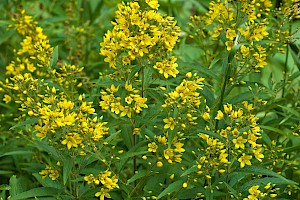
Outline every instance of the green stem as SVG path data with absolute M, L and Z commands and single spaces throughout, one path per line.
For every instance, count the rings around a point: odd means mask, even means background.
M 289 45 L 287 45 L 287 49 L 286 53 L 285 62 L 284 68 L 283 81 L 282 97 L 283 98 L 285 94 L 285 85 L 287 81 L 287 77 L 288 65 L 289 49 Z M 289 27 L 289 32 L 291 32 L 291 24 Z
M 225 92 L 229 76 L 229 74 L 231 66 L 231 62 L 227 62 L 225 72 L 225 76 L 223 80 L 223 84 L 222 86 L 220 98 L 218 108 L 218 110 L 221 110 L 223 105 L 223 101 L 225 96 Z M 219 129 L 218 128 L 218 121 L 217 119 L 215 126 L 215 130 Z M 225 60 L 224 62 L 226 62 Z

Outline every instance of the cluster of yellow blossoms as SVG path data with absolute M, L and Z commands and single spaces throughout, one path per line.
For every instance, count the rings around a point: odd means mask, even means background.
M 60 92 L 54 87 L 50 88 L 48 84 L 33 78 L 26 74 L 23 77 L 21 74 L 11 80 L 15 82 L 14 87 L 19 87 L 19 90 L 26 91 L 16 103 L 19 103 L 21 106 L 20 110 L 26 112 L 29 116 L 38 118 L 38 122 L 34 127 L 37 133 L 36 136 L 42 140 L 45 138 L 54 146 L 66 145 L 67 149 L 89 146 L 101 140 L 108 133 L 108 129 L 106 126 L 107 122 L 101 122 L 101 118 L 96 117 L 95 109 L 92 106 L 92 102 L 88 102 L 84 101 L 85 95 L 79 95 L 77 103 L 67 99 L 65 92 Z
M 271 192 L 276 192 L 276 188 L 274 189 L 272 188 L 276 185 L 274 184 L 273 183 L 271 187 L 271 183 L 270 182 L 263 188 L 265 191 L 266 192 L 261 192 L 263 191 L 259 190 L 260 186 L 259 185 L 255 185 L 248 189 L 249 194 L 248 197 L 243 199 L 244 200 L 258 200 L 263 198 L 269 195 L 269 197 L 274 198 L 278 195 L 277 194 Z
M 43 170 L 38 173 L 42 176 L 43 180 L 44 179 L 49 176 L 53 181 L 55 180 L 59 177 L 60 173 L 57 169 L 53 169 L 53 168 L 49 166 L 45 166 L 47 167 Z
M 258 119 L 255 115 L 251 113 L 254 108 L 253 105 L 245 101 L 239 106 L 235 109 L 233 109 L 233 105 L 229 104 L 224 105 L 224 110 L 223 112 L 219 110 L 214 120 L 222 121 L 229 126 L 224 125 L 224 128 L 217 130 L 217 133 L 222 137 L 218 139 L 212 138 L 205 134 L 202 133 L 198 136 L 206 141 L 207 147 L 204 151 L 206 156 L 200 158 L 200 161 L 205 161 L 208 156 L 215 160 L 214 162 L 205 162 L 210 165 L 214 165 L 218 166 L 220 163 L 229 164 L 229 156 L 237 158 L 237 160 L 240 164 L 240 168 L 244 168 L 246 164 L 247 165 L 251 165 L 252 157 L 261 162 L 264 157 L 262 145 L 258 143 L 258 139 L 260 139 L 262 130 L 260 128 L 257 124 Z M 206 126 L 206 130 L 210 130 L 210 128 Z M 206 120 L 210 120 L 209 116 Z
M 163 103 L 162 107 L 169 110 L 169 117 L 164 119 L 165 124 L 164 128 L 173 130 L 177 124 L 181 125 L 182 130 L 186 128 L 186 124 L 194 125 L 198 124 L 194 122 L 197 118 L 194 114 L 198 112 L 201 101 L 201 96 L 199 90 L 203 89 L 203 84 L 204 78 L 200 78 L 197 74 L 193 74 L 189 71 L 186 75 L 186 79 L 182 80 L 182 82 L 176 87 L 174 91 L 173 91 L 168 94 L 164 105 Z M 180 116 L 173 117 L 174 112 L 180 108 Z
M 147 98 L 143 98 L 138 94 L 140 91 L 136 89 L 131 85 L 129 85 L 126 83 L 124 88 L 127 93 L 125 98 L 121 98 L 121 97 L 116 95 L 118 91 L 120 86 L 116 87 L 112 84 L 111 87 L 106 89 L 106 91 L 102 90 L 101 93 L 101 97 L 100 106 L 104 111 L 109 110 L 113 113 L 114 113 L 121 116 L 122 117 L 126 116 L 130 119 L 132 117 L 133 113 L 137 114 L 141 112 L 143 107 L 144 108 L 148 108 L 147 103 L 146 105 Z
M 192 38 L 200 38 L 200 41 L 206 40 L 211 41 L 215 40 L 215 42 L 204 42 L 210 45 L 219 45 L 221 40 L 226 47 L 227 51 L 232 50 L 235 46 L 238 50 L 235 56 L 236 60 L 240 62 L 240 72 L 247 73 L 252 70 L 258 72 L 267 65 L 267 55 L 270 56 L 276 52 L 283 52 L 283 48 L 290 38 L 289 32 L 283 24 L 273 24 L 266 16 L 271 15 L 272 3 L 270 0 L 261 0 L 251 1 L 239 0 L 234 2 L 225 0 L 227 1 L 211 1 L 210 3 L 209 10 L 206 15 L 201 17 L 197 16 L 191 16 Z M 296 17 L 294 6 L 289 6 L 285 12 L 289 12 L 290 17 Z M 213 56 L 216 52 L 206 52 L 207 55 Z M 284 22 L 287 19 L 279 19 Z M 274 31 L 270 30 L 272 29 L 277 29 Z M 289 15 L 284 14 L 285 17 Z M 266 40 L 266 42 L 261 41 Z
M 148 0 L 145 5 L 139 2 L 131 2 L 127 4 L 123 3 L 118 5 L 118 9 L 116 12 L 116 21 L 111 23 L 115 26 L 112 31 L 108 31 L 105 35 L 104 40 L 101 44 L 101 55 L 105 56 L 104 61 L 109 63 L 110 67 L 114 69 L 118 69 L 120 73 L 126 73 L 135 60 L 139 64 L 145 65 L 154 64 L 156 59 L 159 60 L 155 65 L 156 69 L 167 78 L 171 76 L 175 77 L 178 73 L 177 69 L 177 64 L 175 64 L 176 58 L 172 57 L 168 60 L 167 53 L 172 51 L 180 34 L 180 30 L 175 21 L 173 21 L 173 17 L 165 17 L 156 11 L 158 7 L 158 1 Z M 143 63 L 145 59 L 150 63 Z
M 9 64 L 6 68 L 6 75 L 11 77 L 0 83 L 2 87 L 0 91 L 6 93 L 3 100 L 8 103 L 14 99 L 16 103 L 20 105 L 19 110 L 24 113 L 18 118 L 30 119 L 32 122 L 30 132 L 34 132 L 33 140 L 41 140 L 57 150 L 73 156 L 76 155 L 86 156 L 86 154 L 98 150 L 108 132 L 107 122 L 102 122 L 102 117 L 98 117 L 96 111 L 93 107 L 93 103 L 85 100 L 85 94 L 79 95 L 77 89 L 82 86 L 82 81 L 76 77 L 80 77 L 84 78 L 83 71 L 83 67 L 67 64 L 60 62 L 58 64 L 54 63 L 50 65 L 53 49 L 50 45 L 46 35 L 43 34 L 42 28 L 38 27 L 36 22 L 22 10 L 20 17 L 13 19 L 16 29 L 20 35 L 26 37 L 21 43 L 21 49 L 17 50 L 16 59 Z M 116 176 L 110 177 L 112 172 L 106 171 L 97 176 L 93 180 L 96 185 L 102 184 L 103 188 L 95 194 L 99 199 L 110 198 L 109 192 L 114 188 L 118 188 Z M 57 181 L 61 174 L 60 166 L 47 165 L 45 169 L 39 172 L 43 179 L 47 177 Z M 136 112 L 139 112 L 140 107 L 145 105 L 138 97 L 132 96 L 136 103 Z M 52 163 L 48 159 L 47 162 Z
M 156 163 L 157 167 L 163 167 L 163 158 L 170 164 L 181 163 L 182 159 L 182 153 L 186 151 L 185 150 L 184 147 L 183 149 L 184 143 L 180 142 L 184 140 L 184 138 L 180 138 L 176 136 L 173 139 L 170 147 L 168 147 L 168 135 L 166 136 L 155 136 L 154 138 L 154 142 L 148 143 L 148 152 L 155 154 L 155 157 L 157 157 L 157 161 Z
M 33 21 L 32 16 L 27 16 L 24 9 L 21 13 L 21 15 L 16 18 L 12 18 L 15 24 L 15 27 L 20 35 L 25 37 L 21 43 L 21 48 L 17 52 L 18 57 L 16 62 L 12 61 L 6 68 L 6 75 L 16 75 L 23 71 L 32 73 L 36 71 L 37 75 L 47 76 L 46 72 L 41 74 L 40 73 L 35 66 L 40 67 L 49 67 L 50 63 L 51 56 L 53 51 L 53 46 L 52 48 L 47 37 L 43 32 L 43 28 L 37 26 L 37 22 Z
M 96 177 L 92 174 L 89 175 L 84 177 L 84 180 L 88 182 L 88 184 L 94 184 L 97 188 L 101 183 L 101 187 L 100 191 L 95 194 L 95 196 L 100 198 L 100 200 L 104 200 L 106 198 L 111 198 L 109 192 L 115 188 L 119 188 L 118 183 L 117 185 L 118 179 L 115 175 L 111 177 L 112 173 L 111 171 L 106 170 L 105 172 L 99 173 Z

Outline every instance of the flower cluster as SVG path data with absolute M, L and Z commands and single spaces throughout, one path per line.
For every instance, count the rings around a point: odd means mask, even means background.
M 41 139 L 47 138 L 48 141 L 55 146 L 66 145 L 67 149 L 82 147 L 80 148 L 82 149 L 86 146 L 92 145 L 96 142 L 100 141 L 108 132 L 108 128 L 106 126 L 107 122 L 101 122 L 101 119 L 96 116 L 95 110 L 92 106 L 92 102 L 88 102 L 84 101 L 85 95 L 79 95 L 78 102 L 74 102 L 68 99 L 66 94 L 64 92 L 60 92 L 54 87 L 50 88 L 47 83 L 43 83 L 43 81 L 36 79 L 34 79 L 27 74 L 23 76 L 21 74 L 11 79 L 15 83 L 10 87 L 18 91 L 23 91 L 21 98 L 16 103 L 20 104 L 20 110 L 24 112 L 29 116 L 33 117 L 37 117 L 38 121 L 34 127 L 37 133 L 36 136 Z
M 60 175 L 60 172 L 56 169 L 51 168 L 53 167 L 47 166 L 46 167 L 46 168 L 40 172 L 39 173 L 42 177 L 44 179 L 49 176 L 53 181 L 58 179 Z
M 126 116 L 130 119 L 132 117 L 133 113 L 137 114 L 141 112 L 143 107 L 144 108 L 148 108 L 147 103 L 146 105 L 147 98 L 142 97 L 138 94 L 140 91 L 136 89 L 130 84 L 126 83 L 124 87 L 125 90 L 127 94 L 124 98 L 121 98 L 117 93 L 119 89 L 120 86 L 116 87 L 112 84 L 110 88 L 106 88 L 106 91 L 103 90 L 99 93 L 101 93 L 101 97 L 100 106 L 104 111 L 106 110 L 110 110 L 111 112 L 121 116 L 122 117 Z
M 241 169 L 247 165 L 251 165 L 252 157 L 261 162 L 264 157 L 263 152 L 262 144 L 259 144 L 258 141 L 261 137 L 261 129 L 257 123 L 258 118 L 252 113 L 254 106 L 246 101 L 244 101 L 241 106 L 237 106 L 235 110 L 231 104 L 227 104 L 223 106 L 224 111 L 219 110 L 217 116 L 214 118 L 219 121 L 223 120 L 227 124 L 227 127 L 224 123 L 224 128 L 217 130 L 217 133 L 224 139 L 226 146 L 230 147 L 231 156 L 235 156 L 240 164 Z
M 51 71 L 51 74 L 54 79 L 54 83 L 55 82 L 60 86 L 62 86 L 68 90 L 73 90 L 71 89 L 75 87 L 73 86 L 81 87 L 82 85 L 82 81 L 77 78 L 79 77 L 83 77 L 83 71 L 84 67 L 80 67 L 76 65 L 65 64 L 61 64 L 63 65 L 59 66 Z
M 151 63 L 155 63 L 155 59 L 160 60 L 154 65 L 156 69 L 167 78 L 171 76 L 175 77 L 178 73 L 177 69 L 177 64 L 173 63 L 177 60 L 173 57 L 169 60 L 166 55 L 173 50 L 180 33 L 180 29 L 176 24 L 172 17 L 165 17 L 155 10 L 159 7 L 158 1 L 146 1 L 146 5 L 139 2 L 131 2 L 127 4 L 123 3 L 118 6 L 115 22 L 111 22 L 114 26 L 113 30 L 107 32 L 101 45 L 101 55 L 105 56 L 104 61 L 109 63 L 110 67 L 121 72 L 125 72 L 136 60 L 139 64 L 146 59 Z M 124 68 L 121 66 L 127 66 Z
M 270 182 L 269 183 L 265 185 L 263 189 L 264 191 L 259 190 L 259 188 L 262 188 L 259 185 L 255 185 L 248 189 L 249 194 L 248 197 L 243 199 L 244 200 L 254 200 L 263 199 L 263 198 L 268 196 L 268 194 L 270 198 L 274 198 L 277 197 L 276 191 L 278 190 L 275 188 L 275 184 L 272 184 L 272 186 Z
M 153 142 L 148 143 L 148 152 L 154 154 L 157 159 L 156 163 L 157 167 L 163 167 L 163 159 L 164 159 L 170 164 L 181 163 L 182 159 L 182 155 L 185 150 L 183 147 L 184 145 L 183 140 L 185 140 L 186 139 L 175 136 L 172 141 L 170 148 L 168 145 L 168 134 L 165 136 L 155 136 Z M 147 139 L 149 139 L 148 136 Z
M 100 173 L 96 176 L 95 176 L 92 174 L 89 175 L 84 177 L 84 180 L 88 182 L 88 184 L 94 184 L 97 188 L 100 184 L 101 188 L 100 191 L 95 194 L 95 196 L 100 198 L 100 200 L 104 200 L 106 198 L 111 198 L 110 194 L 108 193 L 112 190 L 119 187 L 117 183 L 118 182 L 118 178 L 114 175 L 115 176 L 111 176 L 112 174 L 112 172 L 107 170 L 104 172 Z
M 11 74 L 16 75 L 16 73 L 22 71 L 27 70 L 30 72 L 36 71 L 36 68 L 32 66 L 35 62 L 37 67 L 45 67 L 45 68 L 49 67 L 50 63 L 51 56 L 53 51 L 53 46 L 52 48 L 47 37 L 43 32 L 43 28 L 37 26 L 37 22 L 34 21 L 31 16 L 26 15 L 25 10 L 21 10 L 21 15 L 13 19 L 15 26 L 17 30 L 20 35 L 25 37 L 21 43 L 21 48 L 16 52 L 19 57 L 24 57 L 28 62 L 23 64 L 28 67 L 27 68 L 16 65 L 13 61 L 7 68 L 7 74 L 9 75 Z
M 202 17 L 196 16 L 191 16 L 191 37 L 196 39 L 199 38 L 201 42 L 205 40 L 202 45 L 218 45 L 221 39 L 228 52 L 234 48 L 238 50 L 234 58 L 240 63 L 238 71 L 241 75 L 253 71 L 258 72 L 267 65 L 267 57 L 273 55 L 274 53 L 283 51 L 282 47 L 286 46 L 289 39 L 289 32 L 284 24 L 273 24 L 266 16 L 271 15 L 272 3 L 270 0 L 249 1 L 239 0 L 234 3 L 227 1 L 211 1 L 207 15 Z M 206 52 L 206 60 L 210 59 L 208 56 L 215 54 L 217 52 Z M 279 19 L 283 23 L 286 19 Z M 214 42 L 208 42 L 206 41 L 216 41 Z M 260 42 L 265 40 L 267 42 Z
M 20 14 L 15 18 L 13 20 L 14 24 L 10 26 L 10 28 L 15 27 L 19 34 L 23 37 L 25 37 L 21 43 L 21 49 L 15 50 L 16 54 L 15 59 L 10 62 L 6 67 L 6 71 L 5 74 L 15 80 L 23 76 L 27 78 L 34 76 L 43 77 L 48 77 L 51 75 L 47 71 L 50 64 L 50 61 L 53 50 L 46 35 L 43 33 L 43 29 L 41 27 L 37 26 L 37 22 L 33 20 L 32 16 L 26 15 L 25 10 L 22 10 Z M 18 100 L 24 98 L 21 96 L 29 91 L 19 82 L 12 82 L 12 80 L 7 78 L 4 82 L 0 81 L 0 91 L 5 93 L 3 100 L 5 103 L 9 103 L 14 98 Z
M 197 118 L 194 114 L 198 112 L 199 107 L 201 103 L 201 96 L 199 90 L 203 89 L 203 84 L 204 78 L 200 78 L 197 74 L 193 74 L 189 71 L 186 75 L 186 79 L 182 80 L 182 82 L 176 87 L 174 91 L 173 91 L 168 94 L 164 104 L 161 106 L 165 109 L 168 109 L 169 113 L 169 117 L 164 119 L 165 124 L 164 128 L 173 130 L 178 123 L 184 130 L 187 124 L 194 125 L 198 124 L 194 122 Z M 174 112 L 179 109 L 180 109 L 181 116 L 173 116 Z

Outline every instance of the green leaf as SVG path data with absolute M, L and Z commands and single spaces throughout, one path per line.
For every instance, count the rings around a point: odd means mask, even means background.
M 160 199 L 170 193 L 170 194 L 177 191 L 181 188 L 182 188 L 183 180 L 178 180 L 172 183 L 159 194 L 157 198 Z
M 214 190 L 210 189 L 210 187 L 207 187 L 205 190 L 204 195 L 206 198 L 206 200 L 215 200 L 213 199 L 214 195 Z
M 295 146 L 286 148 L 285 147 L 282 151 L 286 153 L 292 153 L 290 152 L 300 151 L 300 145 Z
M 230 174 L 229 173 L 229 178 L 230 180 L 229 185 L 232 187 L 236 185 L 237 183 L 248 175 L 248 173 L 244 172 L 234 172 Z
M 133 135 L 131 128 L 129 124 L 124 124 L 120 125 L 120 127 L 121 131 L 122 129 L 121 134 L 122 138 L 125 144 L 128 149 L 131 149 L 132 145 L 132 133 Z
M 18 155 L 30 155 L 34 153 L 32 151 L 28 151 L 20 150 L 19 151 L 15 151 L 7 152 L 1 155 L 0 156 L 1 157 L 5 156 Z
M 30 118 L 26 119 L 26 120 L 15 125 L 10 128 L 10 130 L 11 130 L 18 128 L 23 127 L 28 124 L 31 125 L 37 123 L 39 118 Z
M 277 128 L 269 126 L 260 125 L 261 128 L 264 129 L 277 133 L 278 133 L 282 135 L 287 136 L 287 133 Z
M 278 106 L 287 111 L 287 112 L 292 114 L 298 117 L 299 119 L 300 117 L 300 113 L 296 111 L 295 110 L 294 108 L 286 107 L 287 106 L 278 105 Z
M 254 166 L 247 166 L 247 167 L 240 169 L 237 170 L 237 172 L 245 172 L 249 174 L 252 174 L 263 175 L 277 177 L 275 178 L 281 179 L 282 183 L 283 184 L 288 184 L 295 185 L 299 184 L 291 180 L 286 179 L 286 178 L 281 175 L 274 172 L 268 169 L 262 167 Z
M 253 99 L 253 92 L 249 91 L 246 92 L 237 94 L 237 95 L 234 96 L 234 97 L 230 99 L 229 103 L 234 104 L 236 104 L 242 102 L 246 100 Z
M 0 106 L 7 108 L 9 110 L 13 109 L 11 108 L 13 107 L 8 104 L 0 102 Z M 1 77 L 0 76 L 0 78 L 1 78 Z
M 128 161 L 129 158 L 140 155 L 144 155 L 148 153 L 148 151 L 143 150 L 146 148 L 141 148 L 141 146 L 144 147 L 146 141 L 144 141 L 139 143 L 134 147 L 130 148 L 130 151 L 125 153 L 122 155 L 120 155 L 120 162 L 118 162 L 119 167 L 118 165 L 119 170 L 123 170 L 122 169 Z
M 209 87 L 205 86 L 204 88 L 203 86 L 203 90 L 200 90 L 201 95 L 204 97 L 205 97 L 205 98 L 207 102 L 206 102 L 208 106 L 212 107 L 214 104 L 215 101 L 216 103 L 216 100 L 213 93 Z
M 184 171 L 186 172 L 182 173 L 180 177 L 183 177 L 195 172 L 198 171 L 197 166 L 193 165 L 195 166 L 193 166 L 190 168 Z
M 12 171 L 4 170 L 0 170 L 0 175 L 10 175 L 15 173 Z
M 237 191 L 228 184 L 225 182 L 223 182 L 223 185 L 224 183 L 227 188 L 231 193 L 233 195 L 238 199 L 239 196 Z
M 17 178 L 16 175 L 14 175 L 10 178 L 9 183 L 10 189 L 10 193 L 11 197 L 15 196 L 20 193 L 23 192 L 23 188 L 21 184 Z
M 47 152 L 57 160 L 60 161 L 62 161 L 61 156 L 58 152 L 57 149 L 53 148 L 55 147 L 49 146 L 43 139 L 42 141 L 38 138 L 36 139 L 34 144 L 39 148 Z
M 37 173 L 33 173 L 33 175 L 37 180 L 43 187 L 48 187 L 60 189 L 62 186 L 56 181 L 54 181 L 50 178 L 48 177 L 44 178 L 43 179 L 41 175 Z
M 147 88 L 146 90 L 146 94 L 148 95 L 157 101 L 159 102 L 157 103 L 164 104 L 165 102 L 165 101 L 162 95 L 154 89 L 152 88 Z
M 140 71 L 141 70 L 141 66 L 139 65 L 137 65 L 132 68 L 130 73 L 128 77 L 128 80 L 132 80 L 132 79 L 136 73 Z
M 51 60 L 50 61 L 50 67 L 54 67 L 58 60 L 58 46 L 56 46 L 53 51 Z
M 275 184 L 278 185 L 287 185 L 291 184 L 291 182 L 295 183 L 293 185 L 298 183 L 292 181 L 290 182 L 291 181 L 285 182 L 287 181 L 282 181 L 282 179 L 281 178 L 267 177 L 266 178 L 262 178 L 249 181 L 241 186 L 240 189 L 242 192 L 246 191 L 251 187 L 255 185 L 265 186 L 266 185 L 269 183 Z M 297 185 L 296 187 L 298 188 Z
M 2 184 L 1 186 L 0 184 L 0 190 L 10 190 L 10 186 L 6 184 Z
M 220 140 L 223 141 L 223 138 L 218 134 L 214 132 L 206 130 L 198 129 L 197 132 L 200 133 L 201 133 L 211 136 Z
M 140 178 L 145 177 L 146 175 L 148 176 L 152 173 L 147 170 L 140 170 L 142 171 L 138 171 L 138 173 L 134 174 L 128 181 L 127 179 L 127 184 L 129 184 L 135 181 Z
M 57 196 L 57 195 L 60 191 L 59 189 L 55 188 L 39 187 L 41 188 L 34 188 L 28 191 L 23 192 L 15 196 L 14 196 L 9 200 L 23 200 L 29 198 L 39 197 L 52 196 Z
M 153 126 L 157 124 L 152 120 L 146 119 L 142 117 L 138 116 L 136 116 L 133 118 L 137 121 L 136 122 L 150 126 Z
M 105 138 L 104 142 L 108 142 L 108 143 L 115 139 L 119 134 L 120 132 L 121 134 L 121 130 L 120 130 L 118 131 L 117 131 L 109 136 L 110 137 Z
M 14 29 L 10 29 L 12 30 L 7 31 L 3 34 L 1 35 L 0 40 L 0 45 L 8 39 L 15 33 L 16 33 L 16 30 Z
M 138 151 L 136 152 L 128 152 L 124 154 L 121 156 L 120 155 L 121 161 L 123 159 L 127 159 L 132 157 L 140 155 L 144 155 L 148 153 L 148 151 Z
M 261 134 L 262 136 L 262 140 L 269 146 L 267 147 L 271 147 L 271 144 L 272 142 L 269 136 L 267 136 L 269 135 L 264 132 L 262 132 Z
M 63 160 L 62 165 L 63 163 L 63 184 L 66 185 L 69 177 L 71 173 L 73 166 L 74 162 L 73 162 L 72 158 L 66 158 L 66 156 Z

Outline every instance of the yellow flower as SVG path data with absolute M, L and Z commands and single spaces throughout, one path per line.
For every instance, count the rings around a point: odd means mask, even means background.
M 173 76 L 175 79 L 176 75 L 180 72 L 177 70 L 178 64 L 174 62 L 178 59 L 173 56 L 168 60 L 164 60 L 161 62 L 156 62 L 155 66 L 153 68 L 157 69 L 161 75 L 162 73 L 166 79 L 167 78 L 170 76 Z
M 244 58 L 247 57 L 250 51 L 249 47 L 244 46 L 243 44 L 240 48 L 240 50 L 242 54 L 242 55 Z
M 107 189 L 101 188 L 100 192 L 97 192 L 95 195 L 95 196 L 100 198 L 100 200 L 105 200 L 105 196 L 107 198 L 111 198 L 110 194 L 108 192 L 110 191 Z
M 216 120 L 220 120 L 223 119 L 224 115 L 222 112 L 222 111 L 219 110 L 217 113 L 217 116 L 215 118 Z
M 244 143 L 248 142 L 247 141 L 247 139 L 245 139 L 241 136 L 236 139 L 233 139 L 233 143 L 235 144 L 235 148 L 237 149 L 240 148 L 244 149 L 245 147 Z
M 156 164 L 158 168 L 159 166 L 159 168 L 163 167 L 163 163 L 160 161 L 159 160 Z
M 122 111 L 120 115 L 122 117 L 127 115 L 130 119 L 131 117 L 132 111 L 131 107 L 127 106 L 123 107 L 121 107 L 120 110 Z
M 168 148 L 164 150 L 164 155 L 165 159 L 167 159 L 169 163 L 172 163 L 172 158 L 174 157 L 174 153 L 172 148 Z
M 233 39 L 234 41 L 234 37 L 235 38 L 237 34 L 236 34 L 235 30 L 233 30 L 229 28 L 226 32 L 226 38 L 232 41 Z
M 210 114 L 208 112 L 204 112 L 206 113 L 203 113 L 202 117 L 204 120 L 209 121 L 210 117 Z
M 262 27 L 258 27 L 254 29 L 252 34 L 251 35 L 250 40 L 254 40 L 259 41 L 261 40 L 266 36 L 270 34 L 266 31 L 267 27 L 268 26 L 260 26 Z
M 243 153 L 243 155 L 237 160 L 240 162 L 240 166 L 242 169 L 245 165 L 245 164 L 250 166 L 251 165 L 251 161 L 250 161 L 252 157 L 251 155 L 245 155 L 245 153 Z
M 271 199 L 272 198 L 274 198 L 278 195 L 276 194 L 270 194 Z
M 225 113 L 228 114 L 232 111 L 232 105 L 231 104 L 227 104 L 223 106 L 224 110 Z
M 167 145 L 167 138 L 164 136 L 157 136 L 157 141 L 162 144 L 165 145 Z
M 233 128 L 235 129 L 231 131 L 233 132 L 231 132 L 233 136 L 237 137 L 239 134 L 239 130 L 237 128 Z
M 230 51 L 234 46 L 234 42 L 232 41 L 226 41 L 225 44 L 227 48 L 227 51 Z
M 56 180 L 59 176 L 59 172 L 56 170 L 50 170 L 49 172 L 49 176 L 52 180 Z
M 258 148 L 255 150 L 253 150 L 253 153 L 256 159 L 261 162 L 263 160 L 260 158 L 264 158 L 264 156 L 261 152 L 262 148 Z
M 185 146 L 184 145 L 183 143 L 177 142 L 173 144 L 175 147 L 174 152 L 181 153 L 185 152 L 185 149 L 181 147 Z
M 88 184 L 90 184 L 94 182 L 95 178 L 93 174 L 91 174 L 89 175 L 84 177 L 84 180 L 88 182 Z
M 152 9 L 156 9 L 157 10 L 159 6 L 158 0 L 146 0 L 146 2 Z
M 259 189 L 258 191 L 259 185 L 255 185 L 253 186 L 248 190 L 251 195 L 258 197 L 261 192 L 260 191 Z
M 111 112 L 113 112 L 117 114 L 121 113 L 119 112 L 123 110 L 124 110 L 124 109 L 120 102 L 115 102 L 117 103 L 111 103 L 110 107 L 111 105 Z
M 143 110 L 140 108 L 148 108 L 148 106 L 145 102 L 147 101 L 147 98 L 144 98 L 139 95 L 130 95 L 132 96 L 134 101 L 135 101 L 135 103 L 133 108 L 136 113 L 139 113 Z
M 163 121 L 167 124 L 164 125 L 164 129 L 168 129 L 171 128 L 169 129 L 174 130 L 175 126 L 177 123 L 174 118 L 170 117 L 170 118 L 163 119 Z
M 78 133 L 73 133 L 75 134 L 65 136 L 65 138 L 61 143 L 61 144 L 66 145 L 67 145 L 68 150 L 69 149 L 73 147 L 77 148 L 79 144 L 83 143 L 82 142 L 82 139 Z
M 150 152 L 154 152 L 155 153 L 156 152 L 158 147 L 155 142 L 151 142 L 153 143 L 148 143 L 148 151 Z
M 228 163 L 228 158 L 227 160 L 228 154 L 227 155 L 226 150 L 220 150 L 220 152 L 219 159 L 221 163 Z
M 3 100 L 7 105 L 11 100 L 11 97 L 9 95 L 5 94 Z

